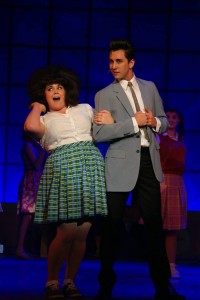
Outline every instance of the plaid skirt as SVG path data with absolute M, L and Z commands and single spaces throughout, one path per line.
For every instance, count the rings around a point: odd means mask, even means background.
M 162 204 L 161 206 L 162 210 L 163 224 L 163 228 L 167 230 L 176 230 L 185 229 L 187 225 L 187 211 L 188 203 L 187 192 L 185 186 L 183 177 L 179 175 L 169 174 L 164 174 L 164 181 L 160 184 L 161 190 L 161 198 Z
M 105 182 L 104 159 L 97 147 L 91 142 L 86 141 L 61 146 L 52 151 L 46 162 L 40 182 L 37 196 L 36 207 L 34 222 L 42 224 L 56 222 L 68 222 L 86 220 L 97 215 L 106 216 L 107 214 L 106 189 Z

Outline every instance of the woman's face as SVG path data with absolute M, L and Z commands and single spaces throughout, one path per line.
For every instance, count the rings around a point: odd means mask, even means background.
M 176 129 L 176 128 L 180 121 L 180 119 L 177 113 L 175 112 L 166 112 L 166 114 L 169 124 L 169 128 L 172 129 Z
M 45 89 L 45 95 L 47 103 L 48 103 L 49 111 L 52 112 L 56 111 L 57 112 L 65 112 L 66 108 L 65 98 L 66 96 L 66 92 L 63 86 L 59 84 L 49 84 L 51 85 L 47 85 Z

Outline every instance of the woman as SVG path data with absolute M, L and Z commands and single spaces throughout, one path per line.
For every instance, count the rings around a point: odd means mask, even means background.
M 18 198 L 17 213 L 20 217 L 18 237 L 16 252 L 17 257 L 24 259 L 29 259 L 32 257 L 26 253 L 25 246 L 25 241 L 29 226 L 33 219 L 35 211 L 35 206 L 36 202 L 37 192 L 40 180 L 46 157 L 46 152 L 34 138 L 28 133 L 23 133 L 23 140 L 24 142 L 22 147 L 21 154 L 24 165 L 24 172 L 22 180 L 20 181 L 18 193 Z
M 187 193 L 184 182 L 183 174 L 185 169 L 186 147 L 183 138 L 184 130 L 183 121 L 183 117 L 177 109 L 168 109 L 166 113 L 169 123 L 169 127 L 166 133 L 159 136 L 160 142 L 160 152 L 162 168 L 164 176 L 164 180 L 161 184 L 162 207 L 163 225 L 166 236 L 166 248 L 171 270 L 171 278 L 179 278 L 180 274 L 175 265 L 176 257 L 177 231 L 186 228 L 187 222 Z
M 106 195 L 104 173 L 104 160 L 98 149 L 94 144 L 92 138 L 91 133 L 93 117 L 93 110 L 91 106 L 87 104 L 79 104 L 79 81 L 76 75 L 73 71 L 63 67 L 55 66 L 50 66 L 45 68 L 37 70 L 31 77 L 29 83 L 29 94 L 32 101 L 31 110 L 25 122 L 24 126 L 25 130 L 33 133 L 39 138 L 42 145 L 50 154 L 46 162 L 39 186 L 36 208 L 35 219 L 36 223 L 56 224 L 57 228 L 57 233 L 50 245 L 48 255 L 48 275 L 46 285 L 46 295 L 48 299 L 68 297 L 68 298 L 82 296 L 76 287 L 74 282 L 80 263 L 84 256 L 86 245 L 86 239 L 94 216 L 98 215 L 103 216 L 107 215 Z M 60 289 L 58 280 L 60 271 L 63 263 L 66 259 L 67 255 L 67 269 L 66 276 Z

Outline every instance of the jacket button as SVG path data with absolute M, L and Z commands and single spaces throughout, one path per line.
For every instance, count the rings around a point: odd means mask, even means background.
M 136 150 L 137 153 L 141 152 L 139 151 L 141 150 Z

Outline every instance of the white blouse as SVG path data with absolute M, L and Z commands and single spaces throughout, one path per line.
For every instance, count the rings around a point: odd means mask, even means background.
M 48 152 L 62 145 L 67 144 L 73 143 L 81 141 L 92 141 L 92 128 L 93 116 L 94 112 L 92 107 L 88 104 L 79 104 L 78 106 L 66 108 L 66 113 L 48 112 L 44 115 L 40 117 L 41 122 L 45 125 L 45 133 L 40 142 L 43 148 L 45 148 Z

